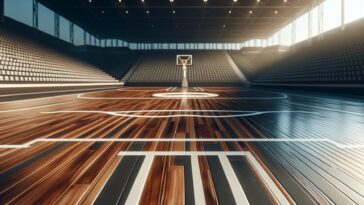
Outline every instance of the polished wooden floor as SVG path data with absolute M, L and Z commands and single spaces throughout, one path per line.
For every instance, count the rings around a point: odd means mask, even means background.
M 219 97 L 203 98 L 162 98 L 152 96 L 157 93 L 183 92 L 179 88 L 125 87 L 120 89 L 0 103 L 0 204 L 306 204 L 364 204 L 364 101 L 360 99 L 321 94 L 285 92 L 236 88 L 191 88 L 186 92 L 215 93 Z

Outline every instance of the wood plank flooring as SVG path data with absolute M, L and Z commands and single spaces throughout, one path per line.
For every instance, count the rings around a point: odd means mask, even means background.
M 171 92 L 186 92 L 178 88 L 150 87 L 124 87 L 119 89 L 0 103 L 0 204 L 333 204 L 364 204 L 364 103 L 363 99 L 292 92 L 223 87 L 190 88 L 187 92 L 215 93 L 220 96 L 211 98 L 156 98 L 153 94 Z

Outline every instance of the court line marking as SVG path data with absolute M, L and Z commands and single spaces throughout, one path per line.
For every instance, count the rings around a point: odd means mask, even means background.
M 64 102 L 62 103 L 57 103 L 45 105 L 38 106 L 32 107 L 23 108 L 8 110 L 0 110 L 0 113 L 4 113 L 13 112 L 25 111 L 41 108 L 54 106 L 59 105 L 71 103 L 72 102 Z
M 325 138 L 187 138 L 127 138 L 121 139 L 119 138 L 38 138 L 23 144 L 0 144 L 0 148 L 9 149 L 21 149 L 28 148 L 32 145 L 39 142 L 326 142 L 331 144 L 341 149 L 360 149 L 364 148 L 364 144 L 345 144 L 337 142 L 331 139 Z
M 197 155 L 193 154 L 192 156 L 191 154 L 191 159 L 192 175 L 192 179 L 194 194 L 194 198 L 195 204 L 201 205 L 205 205 L 206 203 L 204 192 L 203 183 L 202 181 L 200 168 Z
M 284 93 L 291 96 L 296 96 L 306 98 L 318 99 L 323 100 L 327 100 L 340 102 L 345 103 L 353 103 L 364 104 L 360 102 L 355 102 L 347 100 L 342 100 L 329 98 L 333 96 L 327 96 L 327 98 L 323 97 L 310 96 L 302 94 L 298 94 L 288 93 L 290 92 L 286 93 L 288 92 Z M 359 97 L 361 96 L 357 96 L 357 98 L 354 97 L 356 96 L 352 97 L 353 98 L 356 100 L 362 100 L 364 99 Z M 345 97 L 350 98 L 350 96 L 342 96 Z
M 201 89 L 201 91 L 207 90 L 214 91 L 254 91 L 254 90 L 256 91 L 272 93 L 279 94 L 283 94 L 287 96 L 294 96 L 306 98 L 318 99 L 323 100 L 327 100 L 340 102 L 345 103 L 355 103 L 364 104 L 360 102 L 354 102 L 347 100 L 341 100 L 329 98 L 333 96 L 327 96 L 327 98 L 323 97 L 310 96 L 302 94 L 296 94 L 284 92 L 268 91 L 263 90 L 259 89 L 251 89 L 253 88 L 248 89 L 230 90 L 220 90 L 208 89 L 204 89 L 200 87 L 197 87 Z M 358 100 L 357 97 L 356 100 Z
M 299 103 L 287 102 L 288 103 L 293 105 L 297 105 L 307 107 L 315 108 L 325 110 L 337 112 L 343 113 L 356 115 L 360 116 L 364 116 L 364 113 L 360 113 L 354 112 L 343 110 L 339 110 L 331 108 L 327 108 L 319 106 L 309 105 Z
M 226 155 L 222 154 L 218 154 L 218 157 L 220 162 L 226 178 L 231 189 L 231 191 L 234 197 L 236 204 L 243 205 L 248 205 L 250 204 L 244 191 L 233 169 L 229 160 Z
M 153 94 L 153 97 L 166 98 L 178 98 L 176 99 L 185 98 L 196 98 L 194 99 L 201 98 L 209 98 L 218 97 L 219 95 L 214 93 L 198 92 L 169 92 L 165 93 L 157 93 Z
M 124 117 L 145 118 L 154 118 L 158 119 L 162 118 L 179 117 L 190 117 L 213 118 L 223 118 L 244 117 L 262 115 L 266 114 L 283 113 L 299 113 L 312 114 L 316 114 L 319 112 L 301 111 L 284 111 L 286 110 L 280 111 L 250 111 L 228 110 L 139 110 L 117 111 L 103 111 L 81 110 L 63 110 L 59 111 L 55 111 L 41 112 L 43 114 L 49 114 L 72 113 L 83 113 L 102 114 L 116 116 Z M 149 114 L 144 115 L 132 114 L 130 113 L 147 113 L 150 112 L 160 113 L 173 112 L 193 112 L 193 113 L 197 112 L 218 113 L 240 113 L 242 114 L 219 115 L 192 114 L 179 114 L 157 115 L 147 115 Z
M 252 89 L 213 89 L 205 88 L 197 87 L 196 91 L 197 90 L 202 91 L 252 91 Z M 266 91 L 261 91 L 264 92 L 268 92 Z M 277 93 L 279 92 L 274 92 Z
M 287 199 L 280 189 L 277 186 L 270 176 L 267 173 L 261 165 L 256 159 L 251 152 L 246 152 L 246 156 L 256 170 L 260 176 L 262 180 L 267 186 L 270 191 L 278 201 L 279 204 L 289 205 L 291 204 Z
M 176 99 L 184 99 L 182 98 L 170 98 L 162 97 L 164 98 L 154 97 L 97 97 L 83 96 L 86 94 L 90 94 L 88 93 L 82 93 L 77 96 L 78 99 L 95 100 L 150 100 L 148 99 L 157 100 Z M 282 93 L 276 93 L 274 94 L 278 94 L 281 96 L 271 97 L 211 97 L 207 99 L 227 100 L 231 99 L 232 100 L 271 100 L 286 99 L 288 98 L 286 94 Z M 202 99 L 198 97 L 197 98 L 191 97 L 190 97 L 188 98 L 191 99 Z M 262 91 L 260 92 L 264 92 L 266 91 Z M 169 91 L 173 91 L 173 88 L 172 90 Z
M 130 88 L 137 88 L 135 87 L 128 87 L 124 88 L 125 89 L 121 88 L 116 90 L 124 92 L 131 91 L 150 91 L 154 92 L 163 91 L 169 91 L 175 87 L 169 87 L 165 89 L 153 89 L 155 90 L 151 89 L 134 89 L 134 90 Z
M 291 102 L 287 102 L 287 103 L 295 105 L 297 105 L 314 108 L 326 110 L 337 112 L 345 113 L 350 114 L 362 116 L 364 116 L 364 114 L 362 113 L 353 112 L 349 111 L 341 110 L 337 110 L 332 108 L 328 108 L 317 106 L 303 104 Z M 287 99 L 289 95 L 290 96 L 296 96 L 306 98 L 318 99 L 325 100 L 337 101 L 340 102 L 349 103 L 352 101 L 335 100 L 337 99 L 325 98 L 319 97 L 307 96 L 298 94 L 284 93 L 272 91 L 263 91 L 264 92 L 266 92 L 278 94 L 282 94 L 286 96 Z M 262 91 L 262 90 L 256 89 L 249 89 L 246 91 L 251 90 L 256 90 L 262 92 Z M 199 88 L 203 91 L 206 90 L 210 90 L 208 89 L 204 89 L 200 87 L 197 88 Z M 243 91 L 245 90 L 240 90 Z
M 39 97 L 35 98 L 23 99 L 19 100 L 15 100 L 0 102 L 0 104 L 5 104 L 18 102 L 30 100 L 35 100 L 51 98 L 55 98 L 65 96 L 70 96 L 80 94 L 81 91 L 95 90 L 94 91 L 96 92 L 86 92 L 90 94 L 91 93 L 100 92 L 102 92 L 97 90 L 109 91 L 115 89 L 115 87 L 111 88 L 106 87 L 106 88 L 87 89 L 82 89 L 68 90 L 58 91 L 61 92 L 71 92 L 75 91 L 76 93 L 59 95 L 55 96 Z M 31 94 L 29 95 L 49 93 L 53 91 L 46 91 L 48 92 L 36 93 L 38 92 L 32 93 L 28 93 L 14 94 L 17 95 L 24 95 Z M 2 95 L 1 97 L 10 97 L 12 96 L 8 96 Z M 77 93 L 77 91 L 80 91 L 80 92 Z
M 95 100 L 157 100 L 176 99 L 184 99 L 182 98 L 169 98 L 149 97 L 86 97 L 82 95 L 84 94 L 81 94 L 77 96 L 78 99 Z M 273 100 L 286 99 L 287 97 L 286 95 L 282 94 L 282 96 L 278 97 L 213 97 L 207 99 L 224 100 Z M 189 97 L 189 99 L 200 99 L 202 98 L 197 98 Z
M 30 88 L 48 87 L 60 87 L 79 86 L 97 86 L 101 85 L 106 86 L 120 85 L 124 85 L 124 83 L 116 82 L 111 83 L 107 83 L 103 81 L 99 81 L 101 82 L 91 83 L 67 83 L 49 84 L 41 84 L 43 83 L 35 84 L 0 84 L 0 88 L 25 88 L 32 87 Z
M 113 98 L 93 97 L 85 97 L 81 95 L 96 93 L 94 92 L 89 92 L 87 93 L 82 93 L 77 96 L 77 98 L 84 99 L 90 99 L 98 100 L 102 99 L 109 100 L 126 100 L 128 99 L 133 100 L 137 100 L 158 99 L 179 99 L 177 98 L 154 98 L 150 97 L 142 98 L 132 98 L 128 97 L 122 98 Z M 264 100 L 287 99 L 288 95 L 292 95 L 293 94 L 289 94 L 271 91 L 260 91 L 262 92 L 266 92 L 278 94 L 282 95 L 282 97 L 275 97 L 271 98 L 267 97 L 259 98 L 231 98 L 221 97 L 215 98 L 213 97 L 208 99 L 230 99 L 234 100 L 234 99 L 257 100 Z M 353 112 L 341 110 L 337 110 L 335 109 L 309 105 L 299 104 L 301 103 L 286 102 L 290 104 L 303 106 L 332 111 L 344 113 L 357 115 L 362 116 L 364 116 L 364 114 L 362 113 Z M 300 96 L 303 97 L 312 98 L 316 98 L 318 97 Z M 188 98 L 191 99 L 200 99 L 198 98 Z M 96 91 L 99 92 L 106 92 L 104 91 Z M 197 88 L 204 90 L 200 87 Z M 320 99 L 326 99 L 324 98 L 317 98 Z M 248 89 L 251 90 L 255 90 L 253 89 Z M 346 101 L 341 101 L 344 102 L 348 102 Z M 335 101 L 339 101 L 341 100 L 337 100 Z M 331 100 L 330 98 L 327 99 Z
M 219 159 L 226 177 L 231 188 L 235 201 L 239 204 L 250 204 L 238 180 L 229 160 L 228 160 L 227 156 L 246 156 L 248 161 L 249 161 L 258 173 L 263 180 L 263 181 L 267 186 L 269 190 L 273 195 L 275 199 L 280 203 L 278 204 L 288 205 L 290 204 L 288 200 L 275 183 L 255 158 L 249 151 L 122 151 L 118 153 L 118 156 L 142 156 L 149 157 L 153 159 L 158 156 L 189 156 L 194 159 L 194 167 L 199 168 L 198 156 L 217 156 Z M 195 178 L 193 178 L 193 184 L 197 183 L 198 184 L 203 182 L 196 181 L 195 183 Z M 142 176 L 143 175 L 150 170 L 143 170 Z M 201 185 L 196 185 L 200 191 Z M 139 201 L 139 198 L 134 198 L 134 201 Z M 200 173 L 196 173 L 200 178 Z M 138 189 L 142 189 L 142 187 Z M 201 195 L 204 196 L 204 194 Z
M 109 88 L 105 87 L 107 88 L 94 89 L 90 88 L 91 89 L 72 89 L 64 90 L 50 91 L 34 92 L 22 93 L 12 94 L 8 94 L 0 95 L 0 97 L 8 97 L 17 96 L 28 95 L 45 94 L 58 93 L 67 92 L 71 92 L 76 91 L 74 92 L 80 91 L 95 90 L 99 90 L 106 89 L 104 90 L 111 89 L 115 89 L 113 88 Z M 66 94 L 69 95 L 74 95 L 78 93 L 73 93 L 75 94 Z M 57 97 L 55 96 L 49 96 L 52 97 Z
M 146 183 L 149 172 L 152 166 L 154 160 L 154 156 L 150 155 L 146 155 L 144 159 L 141 168 L 140 166 L 140 170 L 133 184 L 125 203 L 125 205 L 132 205 L 139 204 L 141 196 L 142 196 L 143 190 Z

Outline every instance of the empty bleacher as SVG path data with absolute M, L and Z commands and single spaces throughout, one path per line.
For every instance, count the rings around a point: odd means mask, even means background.
M 145 85 L 149 84 L 160 85 L 180 85 L 182 78 L 182 67 L 176 65 L 176 53 L 184 54 L 188 53 L 193 55 L 193 65 L 188 67 L 188 78 L 189 84 L 193 86 L 202 85 L 225 85 L 242 84 L 242 80 L 233 68 L 227 57 L 225 52 L 221 51 L 203 51 L 195 52 L 183 51 L 179 52 L 175 51 L 154 51 L 145 53 L 144 57 L 137 67 L 132 72 L 128 74 L 129 78 L 125 79 L 129 85 Z
M 336 49 L 329 52 L 313 53 L 305 52 L 305 59 L 298 60 L 295 58 L 287 58 L 283 63 L 272 66 L 272 72 L 268 72 L 256 80 L 256 82 L 268 83 L 315 83 L 322 84 L 326 83 L 345 84 L 349 83 L 352 84 L 357 84 L 364 83 L 364 61 L 362 57 L 364 56 L 364 44 L 362 41 L 361 43 L 351 44 L 336 50 Z M 283 68 L 285 72 L 281 72 Z
M 299 86 L 310 87 L 343 88 L 361 88 L 364 84 L 364 39 L 362 33 L 364 26 L 364 20 L 360 20 L 346 26 L 345 30 L 338 28 L 325 33 L 321 38 L 316 37 L 302 42 L 293 46 L 288 50 L 283 50 L 279 49 L 272 53 L 270 47 L 266 48 L 255 54 L 248 55 L 244 50 L 231 54 L 233 59 L 248 77 L 252 85 L 275 86 L 286 86 L 295 87 Z M 271 60 L 273 55 L 275 61 Z
M 69 56 L 56 51 L 7 32 L 2 31 L 0 35 L 0 84 L 9 84 L 29 83 L 110 83 L 116 83 L 116 80 L 99 69 L 91 65 Z

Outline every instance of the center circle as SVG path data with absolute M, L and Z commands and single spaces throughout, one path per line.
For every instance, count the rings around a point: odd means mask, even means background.
M 218 97 L 219 95 L 214 93 L 210 93 L 194 92 L 170 92 L 168 93 L 159 93 L 153 94 L 154 97 L 165 98 L 205 98 Z

